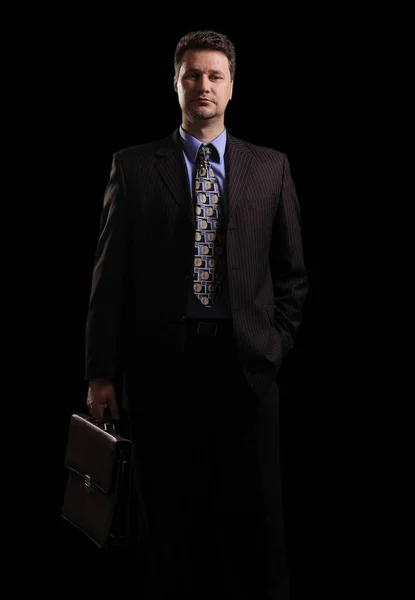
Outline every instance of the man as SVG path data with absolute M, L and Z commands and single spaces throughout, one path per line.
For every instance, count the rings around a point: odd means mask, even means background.
M 225 110 L 232 97 L 235 68 L 235 48 L 226 36 L 209 30 L 186 34 L 176 46 L 174 84 L 182 114 L 182 125 L 167 138 L 115 152 L 103 204 L 87 321 L 86 346 L 86 376 L 89 382 L 88 405 L 91 416 L 102 421 L 105 404 L 116 419 L 121 401 L 126 406 L 131 422 L 139 484 L 145 508 L 153 561 L 155 598 L 210 598 L 214 597 L 264 599 L 288 598 L 288 577 L 285 554 L 279 466 L 278 395 L 277 376 L 283 360 L 294 344 L 308 287 L 303 255 L 299 206 L 286 155 L 274 149 L 260 147 L 234 137 L 225 129 Z M 122 392 L 116 393 L 118 381 L 122 380 Z

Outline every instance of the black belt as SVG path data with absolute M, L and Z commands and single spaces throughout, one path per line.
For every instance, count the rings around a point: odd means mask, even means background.
M 187 335 L 201 337 L 207 337 L 211 338 L 216 337 L 231 337 L 233 334 L 233 330 L 232 319 L 225 318 L 216 320 L 210 319 L 199 319 L 187 318 Z

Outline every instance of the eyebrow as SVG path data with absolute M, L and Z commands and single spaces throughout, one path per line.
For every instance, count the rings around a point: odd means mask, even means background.
M 185 73 L 193 72 L 200 73 L 202 72 L 202 70 L 195 67 L 191 67 L 187 69 L 186 69 Z M 215 74 L 224 75 L 224 72 L 220 70 L 216 69 L 215 69 L 207 71 L 210 74 Z

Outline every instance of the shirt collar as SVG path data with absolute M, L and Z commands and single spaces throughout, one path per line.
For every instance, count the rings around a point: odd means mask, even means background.
M 201 142 L 184 130 L 181 124 L 179 128 L 184 150 L 186 156 L 191 163 L 195 163 L 197 155 Z M 225 130 L 209 143 L 215 148 L 216 152 L 211 155 L 211 161 L 222 163 L 226 145 L 226 128 Z

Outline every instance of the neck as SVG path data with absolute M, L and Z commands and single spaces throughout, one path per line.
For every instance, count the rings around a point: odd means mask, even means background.
M 207 144 L 213 140 L 224 131 L 224 122 L 214 123 L 210 121 L 204 121 L 190 122 L 184 118 L 182 124 L 183 129 L 202 143 Z

